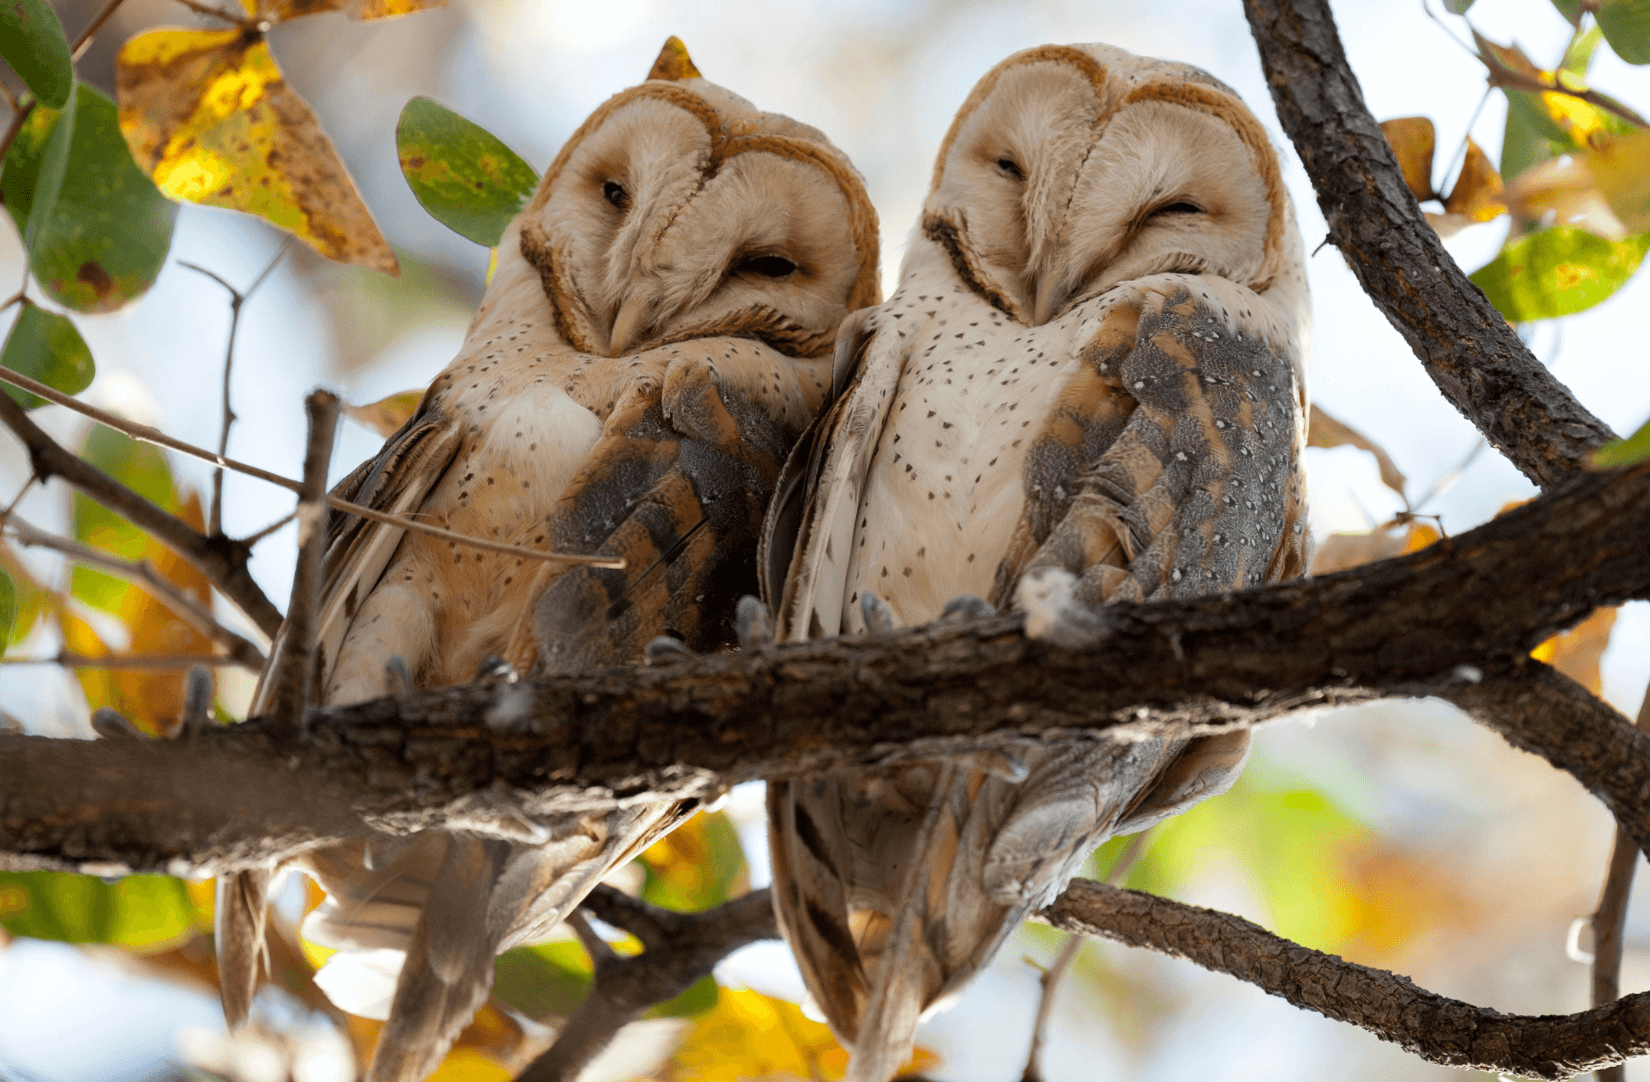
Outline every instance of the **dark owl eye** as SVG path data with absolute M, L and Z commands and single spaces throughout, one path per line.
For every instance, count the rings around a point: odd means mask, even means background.
M 996 163 L 998 169 L 1008 176 L 1016 180 L 1024 180 L 1024 174 L 1019 164 L 1011 158 L 1004 157 L 998 159 Z
M 622 211 L 627 210 L 631 204 L 630 196 L 626 189 L 618 183 L 613 181 L 608 181 L 603 184 L 602 190 L 604 198 L 613 206 Z
M 749 273 L 770 278 L 783 278 L 798 270 L 796 264 L 782 256 L 772 255 L 766 255 L 746 259 L 736 267 L 736 273 Z
M 1178 201 L 1154 210 L 1152 215 L 1195 214 L 1204 213 L 1202 208 L 1188 201 Z

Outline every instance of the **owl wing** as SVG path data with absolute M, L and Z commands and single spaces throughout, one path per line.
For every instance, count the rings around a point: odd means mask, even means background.
M 1292 354 L 1227 318 L 1217 297 L 1177 280 L 1142 288 L 1134 300 L 1112 307 L 1080 355 L 1081 366 L 1061 395 L 1027 457 L 1027 503 L 1010 552 L 998 570 L 996 597 L 1026 601 L 1020 582 L 1049 568 L 1072 575 L 1074 597 L 1089 604 L 1204 595 L 1291 577 L 1304 571 L 1309 556 L 1301 466 L 1302 436 Z M 1028 778 L 1022 798 L 996 837 L 987 860 L 987 887 L 996 896 L 1052 900 L 1072 871 L 1047 856 L 1063 849 L 1075 828 L 1087 844 L 1148 827 L 1230 787 L 1246 759 L 1249 735 L 1245 730 L 1192 740 L 1153 740 L 1154 760 L 1128 772 L 1129 784 L 1101 796 L 1095 787 L 1115 784 L 1117 768 L 1099 762 L 1111 753 L 1104 747 L 1076 750 L 1047 779 Z M 1083 824 L 1104 826 L 1097 835 Z
M 378 456 L 362 464 L 334 488 L 331 495 L 389 513 L 404 514 L 416 511 L 457 453 L 463 431 L 430 405 L 428 396 L 413 417 L 388 440 Z M 335 658 L 360 600 L 372 590 L 399 544 L 404 531 L 352 515 L 334 514 L 330 519 L 321 604 L 317 622 L 318 667 L 324 674 L 326 659 Z M 219 877 L 214 931 L 220 970 L 220 992 L 226 1018 L 231 1027 L 244 1023 L 257 987 L 264 940 L 270 869 L 254 869 Z M 278 632 L 251 706 L 252 717 L 273 711 L 276 683 L 269 676 L 278 671 L 289 646 L 285 626 Z
M 840 396 L 795 451 L 781 481 L 781 502 L 770 512 L 764 546 L 770 602 L 777 612 L 776 636 L 784 642 L 839 634 L 854 533 L 867 476 L 900 379 L 907 348 L 899 335 L 879 334 L 874 309 L 864 309 L 849 316 L 838 331 L 832 389 L 840 388 Z M 783 588 L 775 592 L 781 566 L 784 570 Z

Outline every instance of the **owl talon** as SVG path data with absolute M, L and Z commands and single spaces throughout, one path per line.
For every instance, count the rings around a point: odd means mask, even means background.
M 475 678 L 477 682 L 492 680 L 502 680 L 507 683 L 514 684 L 520 679 L 519 674 L 513 665 L 503 657 L 495 654 L 490 655 L 481 662 Z
M 92 712 L 90 722 L 92 729 L 101 739 L 147 739 L 147 735 L 133 725 L 131 721 L 111 707 L 101 706 Z
M 874 633 L 892 631 L 896 626 L 895 616 L 888 604 L 875 594 L 868 591 L 861 594 L 860 601 L 861 616 L 867 633 Z
M 697 657 L 696 653 L 674 637 L 665 635 L 652 638 L 644 648 L 644 658 L 647 664 L 657 666 L 671 665 Z
M 393 654 L 384 665 L 386 695 L 397 696 L 412 691 L 412 681 L 406 659 L 400 654 Z
M 750 651 L 773 644 L 773 625 L 767 608 L 759 598 L 745 594 L 738 601 L 736 610 L 735 629 L 742 650 Z
M 213 687 L 212 674 L 203 666 L 195 666 L 189 670 L 186 679 L 185 702 L 181 720 L 180 736 L 190 739 L 197 737 L 205 728 L 209 721 Z
M 1096 643 L 1105 635 L 1107 628 L 1100 613 L 1079 601 L 1075 595 L 1076 577 L 1062 568 L 1044 567 L 1028 572 L 1022 579 L 1016 591 L 1016 604 L 1025 614 L 1024 627 L 1027 638 L 1070 648 L 1078 648 Z
M 974 618 L 990 617 L 997 614 L 995 609 L 988 601 L 973 595 L 959 595 L 946 604 L 939 618 L 939 622 L 959 622 Z

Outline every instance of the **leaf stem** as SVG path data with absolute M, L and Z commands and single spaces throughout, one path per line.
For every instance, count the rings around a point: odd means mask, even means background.
M 217 18 L 226 22 L 239 26 L 245 26 L 249 25 L 248 21 L 242 18 L 208 4 L 197 2 L 197 0 L 175 0 L 177 2 L 199 14 Z

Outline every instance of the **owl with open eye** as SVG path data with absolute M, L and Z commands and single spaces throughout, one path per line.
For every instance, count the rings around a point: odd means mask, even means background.
M 1302 475 L 1309 298 L 1301 243 L 1273 149 L 1261 125 L 1231 89 L 1200 70 L 1097 45 L 1039 47 L 1008 58 L 975 86 L 947 133 L 896 293 L 881 306 L 849 316 L 837 341 L 836 401 L 793 453 L 769 516 L 762 575 L 781 639 L 795 640 L 1017 607 L 1031 635 L 1056 638 L 1065 606 L 1184 597 L 1233 590 L 1301 574 L 1308 560 Z M 1017 923 L 1055 898 L 1093 848 L 1112 835 L 1136 832 L 1230 786 L 1248 753 L 1247 732 L 1207 737 L 1035 746 L 1022 755 L 925 761 L 890 769 L 834 772 L 770 783 L 768 802 L 776 911 L 813 997 L 853 1055 L 850 1080 L 884 1082 L 908 1055 L 917 1021 L 981 970 Z
M 824 135 L 703 80 L 673 38 L 645 82 L 606 101 L 570 138 L 499 245 L 498 266 L 457 358 L 436 378 L 408 423 L 334 491 L 352 501 L 514 547 L 623 559 L 623 569 L 524 560 L 353 517 L 332 520 L 317 637 L 320 701 L 340 705 L 401 690 L 471 682 L 479 671 L 549 673 L 637 661 L 650 640 L 668 635 L 701 652 L 732 642 L 737 598 L 753 591 L 762 518 L 788 450 L 824 402 L 837 327 L 847 312 L 878 302 L 877 221 L 858 173 Z M 373 838 L 312 851 L 292 862 L 320 882 L 329 897 L 305 922 L 306 939 L 338 950 L 316 980 L 346 1010 L 387 1019 L 368 1080 L 410 1082 L 426 1077 L 489 993 L 496 954 L 546 936 L 600 880 L 692 813 L 692 802 L 638 803 L 552 817 L 477 811 L 439 831 Z M 226 1017 L 244 1021 L 257 982 L 269 871 L 247 871 L 220 881 L 217 931 Z M 270 709 L 275 681 L 265 681 L 253 713 Z

